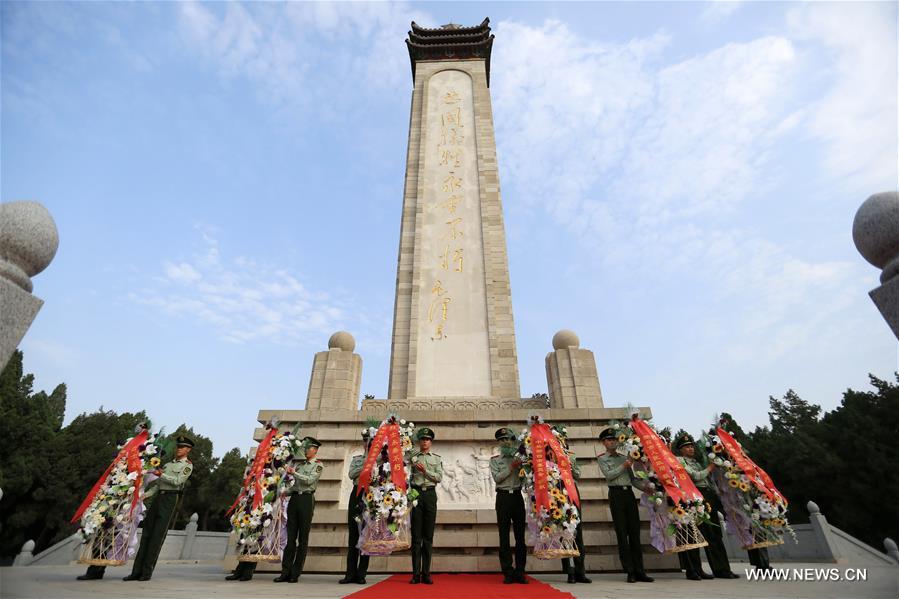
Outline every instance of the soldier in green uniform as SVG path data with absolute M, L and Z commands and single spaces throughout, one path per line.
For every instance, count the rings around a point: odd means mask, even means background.
M 573 565 L 571 558 L 566 558 L 562 560 L 563 569 L 567 574 L 567 583 L 592 583 L 592 580 L 586 576 L 585 565 L 585 558 L 586 556 L 582 530 L 583 518 L 583 501 L 581 501 L 580 513 L 581 519 L 576 529 L 575 540 L 579 555 L 573 558 Z M 572 475 L 575 481 L 579 480 L 581 472 L 574 452 L 570 450 L 565 439 L 562 439 L 562 443 L 568 454 L 571 465 Z M 577 494 L 580 496 L 579 489 Z
M 724 511 L 720 499 L 712 486 L 709 476 L 715 467 L 713 463 L 704 469 L 695 458 L 695 450 L 693 438 L 688 434 L 682 434 L 675 442 L 675 446 L 680 454 L 679 460 L 703 496 L 706 502 L 711 508 L 711 520 L 700 525 L 700 531 L 708 543 L 705 549 L 708 562 L 714 577 L 731 579 L 740 578 L 731 569 L 723 541 L 721 523 L 717 514 Z M 693 554 L 685 557 L 688 566 L 687 577 L 695 580 L 696 574 L 701 578 L 710 578 L 702 570 L 699 564 L 699 552 L 697 548 Z
M 525 508 L 522 493 L 522 479 L 520 475 L 521 461 L 514 453 L 515 432 L 508 428 L 500 428 L 495 433 L 495 438 L 501 443 L 501 454 L 490 458 L 490 471 L 495 482 L 496 492 L 495 508 L 499 534 L 499 558 L 505 584 L 519 583 L 524 585 L 528 582 L 524 574 L 527 554 L 527 548 L 525 540 Z M 510 525 L 515 539 L 514 569 L 509 536 Z
M 283 553 L 281 574 L 273 581 L 296 583 L 302 572 L 308 548 L 308 539 L 315 506 L 314 494 L 324 466 L 316 457 L 321 442 L 311 437 L 305 437 L 302 441 L 305 448 L 305 459 L 295 459 L 286 471 L 294 477 L 294 483 L 284 491 L 289 497 L 287 512 L 287 534 L 286 545 Z
M 412 471 L 411 486 L 419 492 L 417 503 L 411 512 L 412 542 L 411 549 L 413 574 L 409 584 L 433 584 L 430 574 L 433 538 L 437 511 L 437 501 L 436 486 L 443 478 L 443 466 L 441 456 L 430 451 L 435 434 L 430 428 L 421 428 L 417 433 L 419 448 L 408 453 Z
M 146 498 L 155 497 L 144 519 L 139 549 L 134 561 L 131 574 L 122 579 L 126 581 L 145 581 L 150 580 L 185 484 L 192 473 L 192 464 L 187 457 L 194 446 L 194 442 L 183 434 L 176 438 L 176 450 L 174 459 L 155 471 L 157 478 L 147 485 Z
M 360 584 L 365 584 L 370 559 L 368 555 L 363 555 L 357 547 L 360 534 L 359 525 L 355 518 L 361 517 L 362 509 L 361 498 L 357 496 L 358 488 L 358 481 L 369 449 L 370 439 L 368 431 L 363 431 L 362 436 L 364 450 L 362 454 L 353 456 L 350 463 L 348 474 L 349 479 L 354 483 L 348 501 L 347 516 L 348 536 L 347 561 L 345 577 L 338 581 L 341 584 L 355 583 Z
M 603 430 L 599 437 L 606 449 L 606 453 L 598 456 L 598 462 L 608 484 L 610 508 L 619 550 L 619 556 L 623 568 L 627 573 L 627 583 L 655 581 L 645 573 L 640 538 L 640 523 L 637 502 L 632 490 L 633 485 L 639 487 L 631 469 L 632 461 L 627 457 L 617 453 L 618 442 L 616 433 L 611 427 Z

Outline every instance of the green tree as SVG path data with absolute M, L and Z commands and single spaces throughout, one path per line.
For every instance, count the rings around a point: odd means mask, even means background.
M 770 474 L 778 488 L 790 501 L 788 516 L 792 522 L 808 522 L 806 503 L 811 500 L 827 503 L 838 490 L 831 487 L 833 480 L 830 473 L 834 470 L 835 462 L 826 442 L 821 438 L 818 416 L 822 408 L 802 400 L 791 388 L 781 400 L 770 397 L 769 419 L 771 427 L 758 427 L 752 434 L 746 449 L 755 461 Z
M 23 353 L 17 349 L 0 375 L 0 486 L 4 494 L 0 511 L 0 557 L 16 554 L 26 540 L 39 538 L 48 504 L 52 500 L 46 493 L 47 481 L 56 475 L 56 466 L 51 459 L 54 438 L 62 426 L 65 408 L 66 386 L 60 383 L 49 395 L 42 391 L 33 393 L 34 376 L 23 372 Z
M 899 477 L 896 473 L 896 466 L 899 462 L 899 449 L 896 444 L 896 433 L 899 429 L 899 386 L 869 375 L 874 391 L 856 391 L 849 389 L 845 392 L 840 406 L 824 415 L 819 424 L 819 436 L 829 447 L 826 463 L 831 464 L 829 471 L 820 471 L 816 501 L 830 522 L 875 547 L 882 549 L 884 537 L 899 538 L 899 506 L 894 499 L 899 493 Z
M 198 512 L 200 525 L 203 530 L 226 531 L 231 530 L 231 524 L 225 514 L 239 494 L 244 476 L 247 461 L 238 448 L 233 448 L 222 457 L 217 466 L 212 472 L 203 489 L 204 512 Z

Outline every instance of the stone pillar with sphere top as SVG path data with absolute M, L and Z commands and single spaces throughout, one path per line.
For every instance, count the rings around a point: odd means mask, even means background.
M 856 214 L 853 225 L 853 239 L 859 252 L 869 263 L 882 270 L 880 277 L 881 285 L 868 293 L 897 338 L 899 338 L 899 192 L 884 192 L 870 196 L 861 206 Z
M 547 384 L 551 408 L 603 408 L 602 396 L 593 351 L 579 348 L 579 337 L 571 330 L 561 330 L 555 334 L 552 340 L 553 351 L 547 354 L 545 361 Z
M 31 278 L 45 269 L 55 256 L 59 242 L 58 232 L 53 218 L 44 206 L 35 201 L 17 201 L 0 204 L 0 371 L 4 368 L 43 305 L 43 300 L 32 294 L 33 286 Z
M 306 410 L 353 410 L 357 409 L 360 396 L 362 369 L 362 358 L 354 352 L 355 340 L 349 332 L 340 331 L 333 334 L 328 341 L 328 350 L 316 353 L 314 357 L 307 397 Z

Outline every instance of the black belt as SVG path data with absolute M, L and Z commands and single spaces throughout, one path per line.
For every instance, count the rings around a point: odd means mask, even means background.
M 516 493 L 520 493 L 521 489 L 520 486 L 519 488 L 511 489 L 498 489 L 497 488 L 496 493 L 506 493 L 511 494 Z
M 288 493 L 289 496 L 296 495 L 314 495 L 315 491 L 292 491 Z
M 627 490 L 625 491 L 630 491 L 632 487 L 630 486 L 611 485 L 609 486 L 610 490 L 616 489 Z
M 412 488 L 419 491 L 419 492 L 423 492 L 436 489 L 436 485 L 432 486 L 425 487 L 413 485 L 412 484 Z
M 158 491 L 160 495 L 165 494 L 178 494 L 178 495 L 182 494 L 182 490 L 160 490 Z

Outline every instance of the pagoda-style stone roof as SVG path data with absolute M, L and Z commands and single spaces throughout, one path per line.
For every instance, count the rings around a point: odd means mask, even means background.
M 489 18 L 485 18 L 481 24 L 471 27 L 450 24 L 437 28 L 422 28 L 412 21 L 406 42 L 410 57 L 413 79 L 415 75 L 415 66 L 417 61 L 456 60 L 478 58 L 485 60 L 486 66 L 487 85 L 489 86 L 490 66 L 490 59 L 493 41 L 495 36 L 490 33 Z

